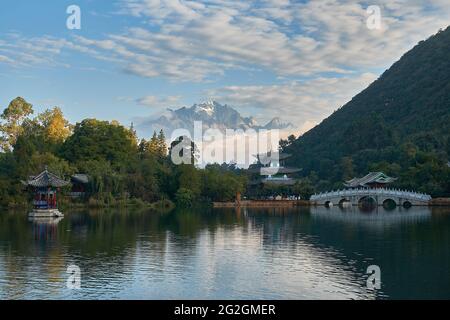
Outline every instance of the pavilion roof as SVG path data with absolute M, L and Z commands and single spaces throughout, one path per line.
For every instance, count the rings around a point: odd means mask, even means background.
M 365 176 L 361 178 L 354 178 L 345 182 L 344 184 L 345 186 L 354 188 L 355 187 L 363 187 L 373 183 L 384 184 L 391 183 L 397 180 L 397 178 L 390 177 L 382 172 L 371 172 Z
M 60 187 L 67 186 L 70 182 L 64 180 L 60 178 L 46 169 L 38 175 L 34 177 L 30 177 L 27 181 L 22 181 L 23 184 L 34 187 Z

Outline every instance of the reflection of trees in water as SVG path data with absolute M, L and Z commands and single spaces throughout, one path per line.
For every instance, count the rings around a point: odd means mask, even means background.
M 20 213 L 4 214 L 0 215 L 0 242 L 7 243 L 7 246 L 0 246 L 0 258 L 4 261 L 3 266 L 0 270 L 2 271 L 0 283 L 0 297 L 15 299 L 28 298 L 27 293 L 33 290 L 36 290 L 37 282 L 43 280 L 50 284 L 56 284 L 61 282 L 60 272 L 64 265 L 64 259 L 60 248 L 52 244 L 57 237 L 57 225 L 59 220 L 40 218 L 42 219 L 28 221 L 26 214 Z M 50 294 L 56 286 L 50 285 L 47 290 Z M 5 226 L 12 229 L 5 230 Z
M 338 208 L 327 209 L 322 207 L 311 208 L 311 234 L 317 234 L 319 241 L 326 245 L 331 245 L 343 252 L 346 256 L 358 262 L 360 270 L 364 270 L 370 264 L 376 264 L 380 266 L 382 273 L 383 291 L 391 297 L 396 298 L 413 297 L 417 298 L 442 297 L 442 293 L 446 290 L 445 296 L 450 297 L 450 279 L 447 275 L 450 264 L 450 257 L 448 249 L 450 242 L 450 210 L 445 208 L 446 214 L 438 214 L 439 210 L 426 207 L 414 207 L 409 209 L 399 208 L 387 211 L 380 206 L 369 213 L 361 213 L 354 207 L 342 209 Z
M 338 248 L 322 243 L 320 238 L 322 235 L 311 232 L 314 228 L 309 208 L 303 207 L 295 208 L 255 208 L 244 210 L 248 218 L 254 232 L 260 230 L 263 251 L 265 256 L 269 258 L 267 268 L 273 269 L 272 263 L 279 265 L 276 260 L 282 261 L 289 257 L 291 266 L 283 271 L 284 275 L 290 274 L 295 277 L 290 280 L 300 281 L 305 290 L 313 290 L 319 287 L 327 287 L 326 291 L 337 290 L 334 297 L 375 298 L 373 292 L 368 292 L 365 287 L 365 277 L 363 272 L 355 266 L 355 262 Z M 279 278 L 273 275 L 275 281 L 284 282 L 283 277 Z M 346 295 L 339 296 L 345 291 Z
M 448 250 L 450 239 L 450 211 L 446 209 L 431 209 L 427 207 L 399 208 L 387 211 L 380 206 L 369 212 L 363 212 L 356 207 L 338 208 L 313 207 L 309 209 L 292 208 L 288 209 L 248 209 L 247 214 L 254 228 L 262 229 L 264 248 L 269 254 L 276 255 L 285 250 L 294 255 L 300 246 L 303 253 L 308 252 L 321 263 L 333 262 L 344 267 L 351 266 L 355 281 L 362 282 L 367 268 L 371 263 L 381 266 L 385 283 L 380 294 L 399 298 L 411 295 L 418 297 L 431 297 L 442 296 L 442 291 L 447 289 L 446 296 L 450 296 L 450 278 L 443 273 L 450 267 L 450 256 Z M 432 284 L 433 291 L 424 289 L 427 281 Z M 322 255 L 327 255 L 332 258 L 327 262 Z
M 107 282 L 109 278 L 122 277 L 124 287 L 127 280 L 132 281 L 132 270 L 135 263 L 147 264 L 151 270 L 162 273 L 167 266 L 165 257 L 168 249 L 176 253 L 180 261 L 189 259 L 195 252 L 199 237 L 206 231 L 213 233 L 219 228 L 233 228 L 238 218 L 235 212 L 217 215 L 209 215 L 210 211 L 191 209 L 193 210 L 178 210 L 168 213 L 159 213 L 154 211 L 102 210 L 65 212 L 65 217 L 57 223 L 38 221 L 28 221 L 25 214 L 0 214 L 0 239 L 9 244 L 9 247 L 0 246 L 0 257 L 7 257 L 5 272 L 10 269 L 9 283 L 5 287 L 14 283 L 18 285 L 15 295 L 24 294 L 28 285 L 33 282 L 33 278 L 38 273 L 47 278 L 47 283 L 59 278 L 60 283 L 59 288 L 64 287 L 67 274 L 65 273 L 67 265 L 76 264 L 82 269 L 83 279 L 103 279 Z M 18 274 L 23 281 L 18 282 L 14 279 Z M 141 261 L 135 261 L 137 256 Z M 114 288 L 118 291 L 124 288 Z
M 111 210 L 70 212 L 55 226 L 39 226 L 28 221 L 25 214 L 0 214 L 0 260 L 4 260 L 0 270 L 4 275 L 0 296 L 22 297 L 26 293 L 36 274 L 45 275 L 47 283 L 54 282 L 50 289 L 59 290 L 66 278 L 65 267 L 73 263 L 81 267 L 84 279 L 91 280 L 120 278 L 122 287 L 108 289 L 118 292 L 133 281 L 133 271 L 136 265 L 147 267 L 152 277 L 163 279 L 165 272 L 182 271 L 184 266 L 192 264 L 192 260 L 201 255 L 204 248 L 224 248 L 225 241 L 241 239 L 258 254 L 262 254 L 264 267 L 270 270 L 270 261 L 287 257 L 293 261 L 305 259 L 318 269 L 335 271 L 337 281 L 357 282 L 366 281 L 364 275 L 368 264 L 380 264 L 386 285 L 382 287 L 392 297 L 403 297 L 406 289 L 421 298 L 425 295 L 422 285 L 404 284 L 412 278 L 432 283 L 434 290 L 429 294 L 436 294 L 437 290 L 450 290 L 449 278 L 441 278 L 444 267 L 449 267 L 450 224 L 448 210 L 439 211 L 426 208 L 398 209 L 386 212 L 381 207 L 370 213 L 361 213 L 354 207 L 343 209 L 336 207 L 330 209 L 318 208 L 234 209 L 198 209 L 176 210 L 163 214 L 152 211 L 125 211 Z M 300 267 L 294 263 L 293 269 Z
M 298 225 L 303 224 L 303 225 L 308 224 L 309 217 L 309 213 L 307 209 L 298 207 L 299 208 L 269 208 L 245 209 L 248 217 L 253 229 L 260 229 L 263 234 L 263 245 L 266 247 L 274 246 L 276 249 L 276 245 L 280 244 L 289 245 L 295 247 L 295 242 L 304 235 L 297 232 Z

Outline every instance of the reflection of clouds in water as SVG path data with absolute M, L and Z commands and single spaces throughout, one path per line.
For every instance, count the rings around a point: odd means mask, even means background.
M 359 271 L 355 266 L 356 263 L 347 257 L 341 251 L 329 246 L 322 245 L 316 237 L 299 231 L 299 226 L 308 223 L 304 218 L 305 212 L 298 214 L 292 209 L 279 208 L 265 211 L 272 211 L 275 215 L 258 227 L 263 233 L 261 241 L 264 259 L 261 261 L 270 272 L 267 277 L 278 287 L 283 288 L 283 292 L 290 298 L 303 299 L 375 299 L 375 293 L 366 289 L 363 285 L 367 276 Z M 256 226 L 259 225 L 250 219 L 248 224 L 252 223 Z
M 164 279 L 161 285 L 167 293 L 162 293 L 164 297 L 175 298 L 207 298 L 264 299 L 268 298 L 299 299 L 371 299 L 375 297 L 372 292 L 367 291 L 360 283 L 365 283 L 366 276 L 357 273 L 355 268 L 339 259 L 339 253 L 327 248 L 319 248 L 304 239 L 296 239 L 295 243 L 291 243 L 292 238 L 284 243 L 276 243 L 264 240 L 268 236 L 261 225 L 255 225 L 251 219 L 243 226 L 236 226 L 232 228 L 219 228 L 215 231 L 205 230 L 197 238 L 194 255 L 180 259 L 180 245 L 175 243 L 168 243 L 169 252 L 166 251 L 167 271 L 171 270 L 170 274 L 178 280 Z
M 71 213 L 58 223 L 58 238 L 54 241 L 34 241 L 32 230 L 33 224 L 16 216 L 0 216 L 0 239 L 9 239 L 9 248 L 0 241 L 0 297 L 30 298 L 49 297 L 55 298 L 154 299 L 304 299 L 371 299 L 382 296 L 407 297 L 411 289 L 403 281 L 400 288 L 382 287 L 382 291 L 374 292 L 366 290 L 366 267 L 371 264 L 380 265 L 386 283 L 398 284 L 399 275 L 392 271 L 415 268 L 405 278 L 419 274 L 430 283 L 436 297 L 442 281 L 437 282 L 427 268 L 440 270 L 445 267 L 447 218 L 443 215 L 431 217 L 429 208 L 398 209 L 386 212 L 381 209 L 372 213 L 360 213 L 351 208 L 343 211 L 336 207 L 329 209 L 319 207 L 313 208 L 248 209 L 240 212 L 233 209 L 175 212 L 160 215 L 152 212 L 130 214 L 125 212 L 102 212 L 98 214 Z M 73 291 L 65 289 L 66 267 L 70 264 L 79 265 L 82 273 L 82 291 Z M 430 253 L 432 249 L 439 250 L 439 255 Z M 392 227 L 388 233 L 384 226 Z

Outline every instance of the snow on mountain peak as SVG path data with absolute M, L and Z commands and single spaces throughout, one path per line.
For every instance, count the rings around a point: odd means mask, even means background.
M 169 109 L 163 114 L 156 118 L 150 119 L 141 124 L 141 128 L 145 128 L 152 131 L 154 130 L 158 131 L 162 129 L 169 135 L 175 129 L 185 128 L 191 130 L 195 121 L 203 121 L 203 128 L 236 129 L 265 129 L 269 130 L 278 129 L 293 129 L 293 124 L 284 122 L 280 118 L 276 117 L 265 125 L 260 125 L 252 116 L 248 117 L 244 117 L 235 109 L 227 105 L 223 105 L 215 101 L 210 100 L 188 107 L 183 107 L 175 110 Z

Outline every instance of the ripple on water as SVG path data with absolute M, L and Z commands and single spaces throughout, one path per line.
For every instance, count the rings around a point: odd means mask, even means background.
M 9 225 L 13 230 L 0 229 L 0 298 L 31 299 L 232 299 L 365 299 L 417 296 L 422 292 L 399 281 L 404 278 L 421 276 L 428 289 L 439 297 L 450 296 L 449 283 L 432 275 L 448 270 L 450 258 L 448 247 L 450 230 L 449 214 L 433 216 L 422 210 L 418 213 L 411 209 L 412 216 L 396 214 L 371 216 L 355 212 L 323 211 L 300 212 L 293 210 L 280 215 L 275 212 L 248 210 L 245 216 L 234 212 L 210 211 L 189 213 L 175 212 L 164 215 L 110 213 L 106 215 L 83 213 L 67 214 L 57 232 L 52 229 L 52 237 L 45 237 L 45 228 L 37 230 L 25 219 L 12 215 L 0 216 L 0 225 Z M 373 292 L 366 290 L 366 267 L 371 264 L 380 264 L 383 272 L 383 291 Z M 67 267 L 72 263 L 81 268 L 82 290 L 71 290 L 66 287 Z M 414 274 L 403 274 L 412 269 L 407 266 L 414 266 Z M 391 283 L 397 283 L 400 287 L 393 288 Z

